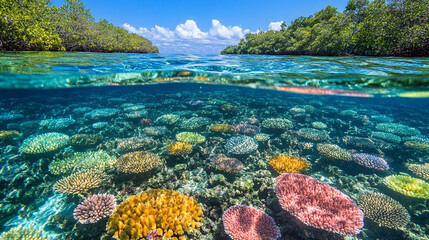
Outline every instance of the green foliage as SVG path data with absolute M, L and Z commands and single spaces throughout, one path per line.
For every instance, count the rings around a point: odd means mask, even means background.
M 143 53 L 158 52 L 158 49 L 147 39 L 137 35 L 128 33 L 125 29 L 113 25 L 106 20 L 95 22 L 88 8 L 87 10 L 81 0 L 66 0 L 66 3 L 60 7 L 51 6 L 50 0 L 0 0 L 0 39 L 2 43 L 0 50 L 48 50 L 55 51 L 59 50 L 74 51 L 113 52 L 134 52 Z
M 344 12 L 340 13 L 334 8 L 329 6 L 313 15 L 306 17 L 300 17 L 291 22 L 290 27 L 283 23 L 280 31 L 259 32 L 254 34 L 249 33 L 235 46 L 229 46 L 223 50 L 221 54 L 297 54 L 320 55 L 350 55 L 348 54 L 383 56 L 393 55 L 402 56 L 429 56 L 429 13 L 428 8 L 429 0 L 376 0 L 372 1 L 366 0 L 350 0 Z

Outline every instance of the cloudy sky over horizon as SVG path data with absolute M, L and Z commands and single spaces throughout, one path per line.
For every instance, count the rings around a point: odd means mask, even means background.
M 238 26 L 224 26 L 219 20 L 213 19 L 211 21 L 211 28 L 206 31 L 202 31 L 194 20 L 187 19 L 184 23 L 179 24 L 173 29 L 171 29 L 156 25 L 149 29 L 145 27 L 136 27 L 124 22 L 122 26 L 130 32 L 140 35 L 149 39 L 159 48 L 160 52 L 179 53 L 195 53 L 194 49 L 200 49 L 198 53 L 218 53 L 227 46 L 237 44 L 241 38 L 251 31 Z M 268 30 L 280 30 L 282 21 L 277 22 L 271 22 L 268 26 Z
M 203 1 L 199 0 L 129 0 L 125 1 L 109 0 L 81 0 L 90 11 L 96 20 L 105 19 L 117 26 L 121 26 L 129 31 L 150 39 L 159 49 L 161 53 L 208 53 L 219 54 L 222 49 L 229 45 L 235 45 L 246 33 L 279 29 L 282 21 L 288 24 L 293 20 L 301 16 L 308 16 L 317 12 L 329 5 L 335 7 L 340 11 L 344 10 L 348 0 L 304 0 L 300 1 L 290 0 L 218 0 L 214 1 L 208 0 Z M 64 0 L 52 0 L 53 4 L 58 6 L 64 3 Z

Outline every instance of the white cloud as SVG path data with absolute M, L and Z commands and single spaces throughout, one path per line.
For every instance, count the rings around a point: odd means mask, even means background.
M 187 39 L 203 39 L 207 38 L 207 33 L 201 31 L 194 20 L 185 20 L 187 21 L 183 24 L 179 24 L 176 28 L 176 31 L 175 31 L 179 37 Z
M 216 38 L 221 39 L 239 39 L 243 38 L 245 34 L 249 32 L 249 30 L 247 29 L 243 31 L 244 30 L 240 27 L 236 26 L 231 27 L 227 27 L 223 25 L 217 20 L 213 19 L 212 22 L 212 27 L 209 31 L 209 35 Z
M 268 27 L 269 30 L 273 30 L 277 31 L 281 30 L 281 25 L 283 22 L 284 21 L 280 21 L 276 22 L 271 22 Z
M 127 23 L 123 23 L 123 27 L 130 32 L 138 34 L 151 40 L 155 45 L 159 47 L 160 52 L 199 53 L 218 53 L 225 47 L 229 45 L 237 44 L 240 39 L 244 37 L 246 33 L 250 32 L 249 28 L 244 30 L 238 26 L 226 26 L 221 24 L 220 21 L 213 19 L 211 28 L 206 32 L 202 31 L 194 20 L 186 20 L 186 22 L 176 26 L 175 30 L 171 30 L 167 28 L 156 25 L 150 29 L 142 27 L 137 28 Z

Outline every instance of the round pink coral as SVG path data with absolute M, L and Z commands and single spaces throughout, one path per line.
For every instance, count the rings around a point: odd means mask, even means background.
M 114 196 L 110 194 L 98 194 L 90 196 L 86 199 L 76 207 L 73 214 L 75 219 L 79 221 L 79 222 L 83 224 L 94 223 L 107 216 L 112 213 L 116 206 L 116 201 Z
M 275 191 L 282 207 L 286 210 L 306 224 L 314 227 L 344 235 L 358 234 L 363 226 L 363 213 L 352 199 L 343 193 L 330 186 L 311 177 L 300 174 L 292 173 L 284 173 L 276 179 Z
M 275 240 L 281 236 L 279 229 L 272 218 L 268 215 L 262 211 L 252 207 L 246 206 L 237 205 L 231 207 L 225 211 L 222 218 L 224 226 L 226 232 L 232 239 L 237 240 L 254 240 L 258 239 L 267 240 Z

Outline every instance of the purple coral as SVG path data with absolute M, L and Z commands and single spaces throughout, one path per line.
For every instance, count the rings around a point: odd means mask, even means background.
M 98 194 L 90 196 L 81 203 L 76 207 L 73 214 L 75 219 L 79 221 L 82 224 L 94 223 L 107 216 L 112 213 L 116 206 L 116 201 L 114 196 L 110 194 Z
M 385 171 L 389 170 L 389 166 L 385 159 L 382 158 L 377 156 L 365 153 L 357 153 L 352 155 L 352 160 L 359 164 L 368 168 L 377 169 L 375 170 Z

